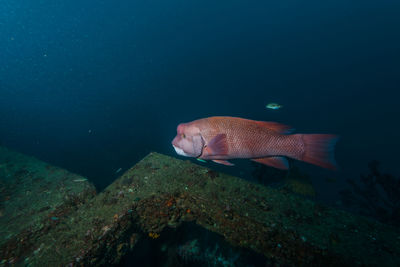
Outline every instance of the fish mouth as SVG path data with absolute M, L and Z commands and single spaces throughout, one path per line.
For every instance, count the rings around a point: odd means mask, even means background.
M 177 147 L 174 145 L 173 146 L 177 154 L 179 155 L 188 157 L 189 155 L 184 152 L 181 148 Z

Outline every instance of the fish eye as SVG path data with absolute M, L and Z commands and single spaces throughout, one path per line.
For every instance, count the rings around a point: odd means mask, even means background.
M 181 134 L 182 139 L 183 138 L 186 138 L 186 135 L 185 134 Z

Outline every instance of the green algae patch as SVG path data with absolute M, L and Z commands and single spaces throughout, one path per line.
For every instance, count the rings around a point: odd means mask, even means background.
M 14 255 L 14 259 L 18 259 L 18 263 L 28 262 L 33 265 L 61 265 L 106 266 L 118 264 L 124 256 L 134 249 L 138 241 L 144 238 L 157 240 L 162 237 L 167 229 L 180 228 L 183 222 L 190 222 L 210 231 L 217 233 L 233 246 L 249 249 L 263 256 L 267 265 L 304 266 L 370 265 L 395 266 L 400 264 L 400 234 L 398 230 L 371 220 L 318 204 L 295 195 L 245 181 L 239 178 L 219 173 L 187 161 L 180 160 L 156 153 L 151 153 L 126 172 L 102 192 L 82 203 L 64 217 L 54 214 L 48 219 L 54 223 L 47 231 L 35 239 L 35 250 L 23 256 Z

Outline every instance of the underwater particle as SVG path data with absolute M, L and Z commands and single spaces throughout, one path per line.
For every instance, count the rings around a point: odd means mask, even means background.
M 160 250 L 163 252 L 167 251 L 168 247 L 168 245 L 164 243 L 161 247 Z
M 284 106 L 277 103 L 270 103 L 266 105 L 266 108 L 269 109 L 275 110 L 280 109 Z
M 118 168 L 115 172 L 115 174 L 119 173 L 122 169 L 123 168 Z
M 152 232 L 149 232 L 148 235 L 150 238 L 155 239 L 159 238 L 160 236 L 160 234 Z

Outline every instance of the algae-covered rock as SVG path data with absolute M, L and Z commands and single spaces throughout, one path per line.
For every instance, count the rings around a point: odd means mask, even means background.
M 118 264 L 127 254 L 134 253 L 141 241 L 158 242 L 166 237 L 174 238 L 174 234 L 167 229 L 178 230 L 187 222 L 217 234 L 234 247 L 247 249 L 262 255 L 263 265 L 306 266 L 357 266 L 367 265 L 396 266 L 400 264 L 400 230 L 364 218 L 318 204 L 312 201 L 288 192 L 252 183 L 239 178 L 217 172 L 195 164 L 156 153 L 151 153 L 126 172 L 103 191 L 85 202 L 78 202 L 65 216 L 61 213 L 48 213 L 47 217 L 49 224 L 40 230 L 40 235 L 35 235 L 32 241 L 29 235 L 14 240 L 14 243 L 6 242 L 7 248 L 16 247 L 14 254 L 10 254 L 9 249 L 2 248 L 2 258 L 23 265 L 27 263 L 35 266 L 46 265 L 56 266 L 71 265 L 96 266 L 110 266 Z M 26 251 L 21 250 L 21 241 L 31 244 Z M 165 249 L 169 254 L 174 251 Z
M 90 198 L 94 196 L 96 192 L 94 186 L 83 177 L 65 170 L 48 164 L 32 157 L 15 152 L 0 146 L 0 257 L 2 261 L 10 263 L 17 262 L 20 258 L 33 252 L 40 253 L 43 247 L 35 243 L 36 239 L 40 236 L 47 233 L 50 229 L 58 224 L 67 216 Z

